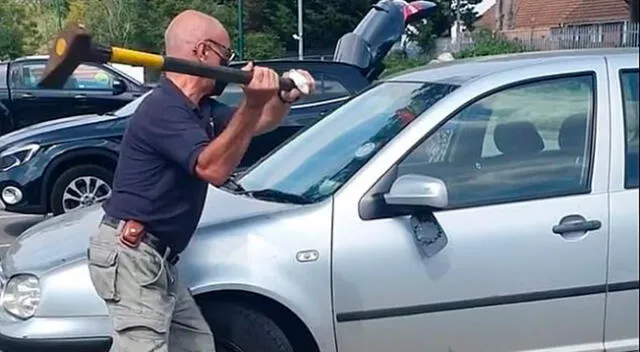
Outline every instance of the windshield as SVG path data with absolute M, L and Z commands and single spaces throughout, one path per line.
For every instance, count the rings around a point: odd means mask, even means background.
M 417 116 L 454 90 L 458 86 L 436 83 L 412 82 L 386 82 L 372 87 L 342 106 L 269 156 L 245 174 L 238 182 L 247 192 L 267 190 L 281 194 L 295 195 L 305 199 L 307 203 L 319 201 L 331 195 L 367 162 L 379 150 L 394 137 Z

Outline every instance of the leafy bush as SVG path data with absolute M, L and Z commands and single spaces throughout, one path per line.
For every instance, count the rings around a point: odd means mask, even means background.
M 459 59 L 464 58 L 480 56 L 496 55 L 521 52 L 527 51 L 526 47 L 515 42 L 492 34 L 491 32 L 485 29 L 479 29 L 473 32 L 473 37 L 474 43 L 472 47 L 463 49 L 454 56 Z
M 380 76 L 381 77 L 387 76 L 392 74 L 413 68 L 422 66 L 427 63 L 427 59 L 423 57 L 417 58 L 407 58 L 401 53 L 396 52 L 388 55 L 384 61 L 385 69 Z
M 245 59 L 255 60 L 259 60 L 277 58 L 284 56 L 285 52 L 285 48 L 282 44 L 277 36 L 269 33 L 255 32 L 253 33 L 248 33 L 245 38 Z

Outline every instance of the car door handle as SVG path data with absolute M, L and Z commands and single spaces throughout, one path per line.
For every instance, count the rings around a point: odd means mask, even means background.
M 561 220 L 559 224 L 553 226 L 552 231 L 556 234 L 563 235 L 568 233 L 572 233 L 585 232 L 597 230 L 602 227 L 602 223 L 598 220 L 587 220 L 580 215 L 570 215 L 565 217 Z
M 86 99 L 87 97 L 86 95 L 80 94 L 79 95 L 75 95 L 74 98 L 75 99 Z
M 33 99 L 34 97 L 34 95 L 30 93 L 22 93 L 20 96 L 21 99 Z

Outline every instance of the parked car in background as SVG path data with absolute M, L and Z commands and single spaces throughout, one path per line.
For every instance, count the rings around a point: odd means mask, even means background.
M 74 116 L 32 126 L 0 137 L 0 199 L 7 211 L 29 214 L 43 214 L 52 213 L 56 215 L 101 201 L 110 196 L 112 180 L 119 152 L 119 145 L 130 117 L 146 95 L 144 95 L 112 113 Z M 319 87 L 315 94 L 295 103 L 290 113 L 277 129 L 253 139 L 245 156 L 239 166 L 239 171 L 251 165 L 303 128 L 316 122 L 325 114 L 331 111 L 369 83 L 351 66 L 333 62 L 319 62 L 275 61 L 259 63 L 282 71 L 294 67 L 304 67 L 319 77 Z M 233 103 L 239 97 L 231 86 L 221 95 L 220 100 Z
M 212 327 L 220 351 L 266 352 L 581 351 L 638 351 L 639 318 L 638 87 L 638 48 L 535 53 L 481 58 L 435 64 L 377 82 L 253 166 L 237 179 L 234 190 L 210 187 L 202 219 L 177 268 Z M 108 350 L 111 328 L 104 303 L 92 287 L 87 267 L 87 246 L 104 212 L 97 205 L 46 220 L 25 231 L 12 245 L 0 264 L 3 296 L 0 313 L 0 345 L 7 352 L 42 348 Z M 117 252 L 113 252 L 100 263 L 110 272 L 117 273 Z
M 104 113 L 118 109 L 143 94 L 148 88 L 142 83 L 110 65 L 87 63 L 80 64 L 67 81 L 62 89 L 43 89 L 36 86 L 42 76 L 47 62 L 47 56 L 30 56 L 0 63 L 0 136 L 13 131 L 42 122 L 75 115 L 95 113 Z
M 118 156 L 119 144 L 129 119 L 142 99 L 141 97 L 113 113 L 76 116 L 31 126 L 0 138 L 0 199 L 8 211 L 31 214 L 43 214 L 52 213 L 56 215 L 101 201 L 110 195 L 112 179 Z M 255 63 L 273 68 L 281 74 L 290 69 L 301 68 L 308 70 L 317 80 L 317 88 L 314 94 L 298 101 L 292 107 L 291 112 L 277 129 L 253 139 L 245 156 L 239 166 L 238 171 L 246 169 L 304 129 L 314 124 L 372 82 L 384 68 L 382 61 L 394 41 L 398 40 L 407 24 L 427 16 L 433 4 L 425 2 L 412 3 L 416 10 L 405 15 L 404 11 L 410 4 L 383 0 L 364 17 L 354 32 L 346 34 L 343 41 L 354 45 L 339 45 L 335 52 L 336 60 L 264 60 Z M 232 106 L 242 99 L 243 93 L 239 86 L 230 83 L 217 99 Z M 231 66 L 242 67 L 245 62 L 235 62 Z

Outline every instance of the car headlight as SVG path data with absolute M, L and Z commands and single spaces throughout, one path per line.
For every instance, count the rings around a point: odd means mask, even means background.
M 29 144 L 22 146 L 8 149 L 0 153 L 0 171 L 7 171 L 15 167 L 25 163 L 29 161 L 36 153 L 41 147 L 37 144 Z
M 23 319 L 28 319 L 34 315 L 40 302 L 40 292 L 39 281 L 37 277 L 32 275 L 18 275 L 11 278 L 5 285 L 1 300 L 2 305 L 5 310 L 16 317 Z

